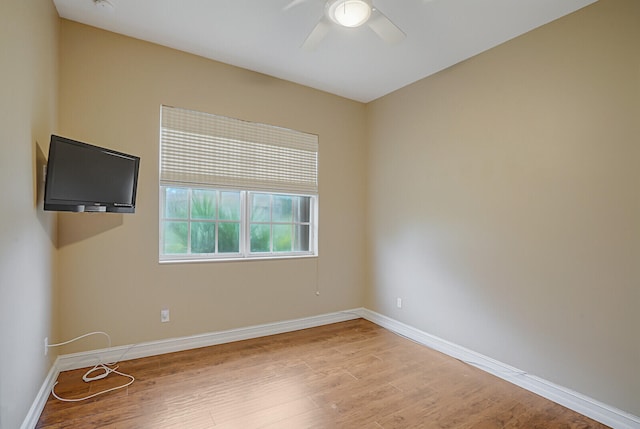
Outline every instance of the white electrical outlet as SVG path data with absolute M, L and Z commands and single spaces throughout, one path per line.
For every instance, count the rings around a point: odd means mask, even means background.
M 170 313 L 169 309 L 162 309 L 161 312 L 161 322 L 169 322 L 170 320 Z
M 396 301 L 397 308 L 402 308 L 402 298 L 398 297 Z
M 48 337 L 45 337 L 44 342 L 44 355 L 47 356 L 48 352 Z

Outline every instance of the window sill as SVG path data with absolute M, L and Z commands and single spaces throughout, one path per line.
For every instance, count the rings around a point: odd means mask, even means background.
M 237 262 L 265 261 L 266 260 L 279 260 L 302 259 L 317 258 L 318 254 L 293 255 L 287 254 L 289 255 L 270 255 L 260 256 L 242 257 L 240 256 L 236 257 L 214 258 L 215 259 L 207 258 L 199 258 L 179 259 L 181 258 L 161 259 L 158 261 L 160 265 L 171 264 L 180 264 L 203 263 Z

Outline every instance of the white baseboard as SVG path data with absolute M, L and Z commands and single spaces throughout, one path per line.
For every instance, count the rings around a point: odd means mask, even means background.
M 149 342 L 126 346 L 121 346 L 58 356 L 51 368 L 20 429 L 34 429 L 37 422 L 60 372 L 92 366 L 99 362 L 109 362 L 133 359 L 181 351 L 277 334 L 315 327 L 355 319 L 362 317 L 363 308 L 355 309 L 298 319 L 210 333 L 178 338 Z
M 460 360 L 512 383 L 602 423 L 616 429 L 640 429 L 640 418 L 611 406 L 607 405 L 589 397 L 530 374 L 478 353 L 424 332 L 383 315 L 367 309 L 361 309 L 362 317 L 376 324 L 438 351 Z
M 57 368 L 55 362 L 50 369 L 41 387 L 20 428 L 21 429 L 31 429 L 35 427 L 44 408 L 50 392 L 56 381 L 60 372 Z
M 56 362 L 59 371 L 65 371 L 94 365 L 99 362 L 113 362 L 123 360 L 129 360 L 204 347 L 283 333 L 335 323 L 362 317 L 363 309 L 353 309 L 339 312 L 259 325 L 184 337 L 142 343 L 133 345 L 113 347 L 109 349 L 102 349 L 59 356 Z
M 437 337 L 370 310 L 360 308 L 298 319 L 185 337 L 143 343 L 58 356 L 44 382 L 20 429 L 30 429 L 34 428 L 45 405 L 50 392 L 60 372 L 94 365 L 98 362 L 107 362 L 134 359 L 272 335 L 325 325 L 355 319 L 361 317 L 426 346 L 468 363 L 512 383 L 616 429 L 640 429 L 640 418 L 563 387 L 550 382 L 460 346 Z

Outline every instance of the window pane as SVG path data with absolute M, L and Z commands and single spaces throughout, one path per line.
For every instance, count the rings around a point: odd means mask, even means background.
M 257 225 L 251 225 L 250 240 L 250 248 L 251 252 L 270 252 L 270 225 L 265 225 L 259 224 Z
M 292 203 L 293 197 L 289 196 L 274 195 L 273 200 L 273 222 L 292 222 Z
M 309 225 L 294 225 L 294 242 L 293 251 L 309 251 L 310 233 L 310 229 Z
M 191 225 L 191 253 L 215 253 L 215 223 L 205 222 L 193 222 Z
M 183 254 L 187 252 L 187 240 L 188 226 L 187 222 L 163 222 L 163 254 Z
M 301 196 L 299 197 L 295 197 L 294 214 L 293 218 L 294 222 L 306 223 L 310 222 L 310 211 L 311 203 L 310 205 L 311 197 L 306 197 Z
M 165 188 L 165 197 L 164 218 L 185 219 L 188 217 L 188 189 L 180 188 Z
M 191 204 L 192 204 L 191 213 L 191 219 L 203 219 L 212 220 L 216 219 L 216 197 L 217 192 L 214 190 L 193 190 Z
M 233 220 L 240 221 L 240 206 L 241 202 L 240 197 L 240 192 L 226 192 L 224 191 L 220 193 L 220 204 L 219 219 L 224 220 Z
M 267 222 L 270 221 L 270 194 L 252 194 L 251 203 L 251 221 Z
M 218 253 L 239 253 L 240 233 L 240 223 L 219 223 L 218 229 L 219 227 Z
M 275 252 L 290 252 L 292 249 L 292 225 L 273 225 L 273 244 Z

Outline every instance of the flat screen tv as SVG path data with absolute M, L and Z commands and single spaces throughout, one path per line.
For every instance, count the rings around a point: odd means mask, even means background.
M 52 134 L 47 165 L 44 204 L 44 210 L 57 211 L 135 213 L 137 182 L 140 158 L 135 156 L 77 141 Z

